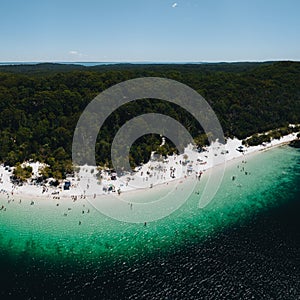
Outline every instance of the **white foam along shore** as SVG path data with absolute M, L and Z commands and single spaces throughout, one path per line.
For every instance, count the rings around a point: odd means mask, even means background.
M 68 199 L 74 201 L 89 198 L 93 199 L 107 195 L 128 192 L 142 193 L 146 190 L 153 192 L 157 189 L 160 189 L 172 182 L 182 182 L 182 180 L 199 180 L 202 175 L 205 176 L 205 172 L 209 169 L 217 165 L 261 151 L 267 150 L 276 146 L 291 142 L 297 138 L 297 133 L 292 133 L 279 139 L 275 139 L 268 143 L 263 143 L 262 145 L 247 147 L 242 146 L 242 141 L 236 138 L 227 140 L 225 145 L 215 142 L 200 152 L 190 144 L 186 149 L 184 153 L 180 155 L 173 155 L 164 160 L 154 159 L 143 165 L 137 168 L 135 172 L 125 174 L 119 177 L 115 177 L 108 171 L 103 170 L 101 181 L 96 176 L 98 170 L 93 166 L 81 166 L 79 172 L 75 173 L 75 177 L 68 177 L 64 180 L 56 187 L 50 186 L 49 182 L 45 184 L 36 183 L 33 179 L 39 176 L 39 171 L 44 165 L 38 162 L 25 163 L 33 168 L 33 174 L 31 179 L 21 185 L 14 185 L 10 179 L 13 169 L 0 165 L 0 195 L 12 198 L 41 200 L 52 199 L 50 200 Z M 70 188 L 67 190 L 64 189 L 65 182 L 70 182 Z

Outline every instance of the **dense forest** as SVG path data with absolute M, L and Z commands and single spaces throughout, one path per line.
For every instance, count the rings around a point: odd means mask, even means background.
M 244 139 L 256 133 L 282 127 L 282 132 L 286 132 L 289 123 L 300 124 L 300 62 L 287 62 L 196 64 L 158 64 L 148 65 L 122 64 L 87 67 L 78 65 L 48 64 L 5 66 L 0 66 L 0 162 L 13 167 L 26 160 L 42 161 L 49 165 L 42 175 L 46 178 L 52 176 L 59 179 L 72 172 L 71 155 L 71 148 L 74 129 L 81 114 L 88 103 L 102 91 L 115 84 L 133 78 L 153 76 L 174 79 L 187 85 L 199 92 L 209 103 L 217 114 L 226 136 Z M 181 108 L 168 102 L 155 99 L 134 101 L 119 108 L 107 119 L 99 134 L 96 146 L 96 162 L 109 165 L 111 143 L 119 128 L 128 120 L 143 113 L 155 112 L 165 114 L 177 120 L 187 128 L 198 144 L 205 144 L 206 138 L 196 120 L 187 112 Z M 159 150 L 163 154 L 172 153 L 175 149 L 169 140 L 163 148 L 159 148 L 160 138 L 156 135 L 147 135 L 135 142 L 131 150 L 131 164 L 135 165 L 148 160 L 151 150 Z M 253 144 L 257 140 L 248 140 L 247 144 Z

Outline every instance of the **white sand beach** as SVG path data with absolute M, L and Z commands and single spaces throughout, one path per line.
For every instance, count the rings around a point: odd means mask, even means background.
M 171 156 L 163 160 L 151 160 L 147 163 L 137 168 L 134 172 L 123 175 L 112 180 L 111 173 L 103 171 L 102 174 L 103 180 L 99 181 L 96 176 L 97 170 L 95 166 L 81 166 L 79 172 L 73 177 L 69 177 L 61 182 L 58 187 L 53 187 L 48 184 L 40 184 L 32 183 L 30 179 L 21 186 L 13 185 L 10 179 L 13 169 L 0 165 L 0 187 L 1 195 L 12 198 L 43 200 L 43 202 L 48 199 L 53 200 L 68 199 L 74 202 L 80 199 L 97 199 L 104 196 L 121 194 L 129 192 L 128 195 L 142 191 L 144 195 L 146 191 L 153 193 L 169 185 L 169 188 L 185 181 L 191 181 L 200 180 L 201 176 L 205 176 L 207 171 L 219 164 L 223 164 L 235 159 L 245 157 L 249 154 L 267 150 L 271 148 L 284 144 L 296 139 L 297 132 L 258 146 L 248 147 L 242 146 L 241 140 L 236 139 L 227 139 L 225 146 L 215 142 L 200 153 L 191 145 L 186 148 L 184 154 Z M 33 174 L 32 178 L 39 176 L 39 169 L 44 165 L 38 162 L 28 163 L 33 169 Z M 69 181 L 71 185 L 69 190 L 64 190 L 63 186 L 65 181 Z

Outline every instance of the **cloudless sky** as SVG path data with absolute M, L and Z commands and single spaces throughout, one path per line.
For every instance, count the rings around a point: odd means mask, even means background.
M 300 60 L 300 0 L 179 0 L 175 1 L 163 0 L 28 0 L 0 0 L 0 61 L 132 61 L 166 62 L 237 61 L 289 60 Z

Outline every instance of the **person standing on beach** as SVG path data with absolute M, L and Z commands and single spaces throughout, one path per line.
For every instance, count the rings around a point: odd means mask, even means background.
M 202 171 L 199 172 L 198 181 L 200 181 L 202 175 Z

